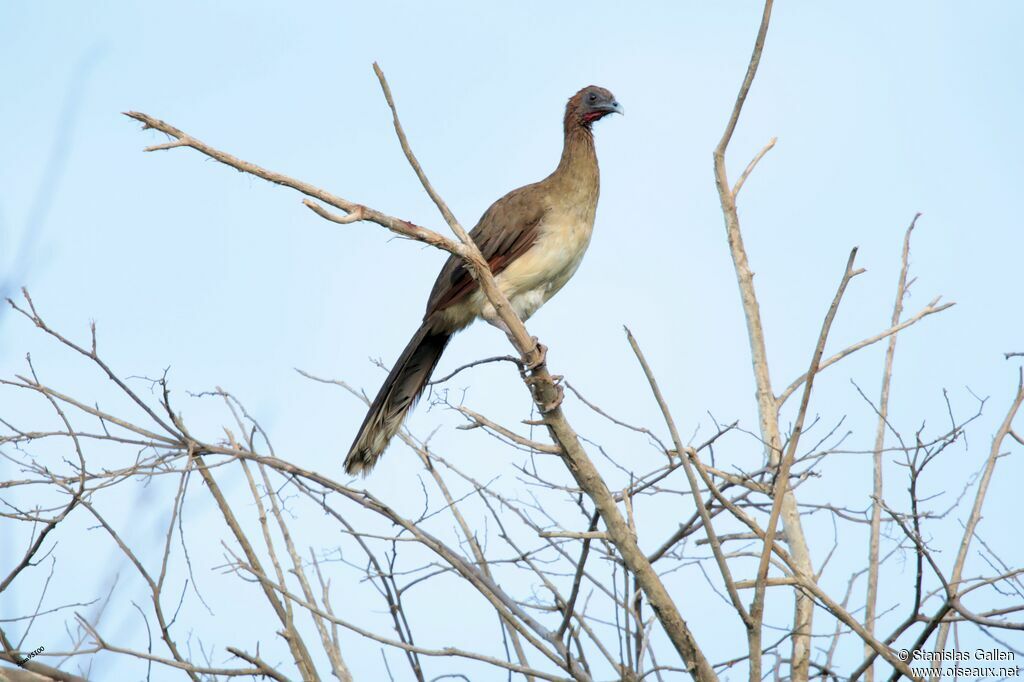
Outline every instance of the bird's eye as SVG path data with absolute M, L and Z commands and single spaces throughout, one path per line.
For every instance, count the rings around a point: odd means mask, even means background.
M 591 93 L 587 99 L 591 102 L 595 102 L 597 99 L 597 95 L 593 93 Z

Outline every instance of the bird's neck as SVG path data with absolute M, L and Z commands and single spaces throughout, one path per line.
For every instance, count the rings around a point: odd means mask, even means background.
M 588 127 L 576 124 L 566 126 L 565 131 L 563 152 L 558 166 L 550 178 L 555 184 L 565 185 L 568 191 L 598 192 L 599 183 L 599 170 L 592 130 Z

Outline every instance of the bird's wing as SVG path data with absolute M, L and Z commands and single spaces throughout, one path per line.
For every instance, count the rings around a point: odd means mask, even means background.
M 518 189 L 501 198 L 486 211 L 470 234 L 489 266 L 494 275 L 498 275 L 513 261 L 524 253 L 535 243 L 545 211 L 544 204 L 540 196 L 539 187 L 535 184 Z M 459 256 L 451 255 L 438 276 L 428 301 L 426 315 L 442 310 L 461 301 L 477 289 L 478 285 Z

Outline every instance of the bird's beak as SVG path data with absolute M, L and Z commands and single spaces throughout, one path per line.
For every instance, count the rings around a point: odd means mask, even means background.
M 616 113 L 624 115 L 624 108 L 618 101 L 614 100 L 613 101 L 600 105 L 600 110 L 609 113 Z

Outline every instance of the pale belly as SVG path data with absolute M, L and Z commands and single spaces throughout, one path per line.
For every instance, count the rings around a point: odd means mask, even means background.
M 575 220 L 568 223 L 546 225 L 533 247 L 509 265 L 495 280 L 520 318 L 526 320 L 566 284 L 578 268 L 589 244 L 592 231 L 592 222 Z M 489 319 L 495 314 L 493 309 L 479 290 L 473 295 L 478 296 L 479 315 Z
M 514 261 L 496 277 L 496 282 L 520 318 L 526 320 L 566 284 L 578 268 L 589 243 L 593 226 L 593 216 L 567 216 L 561 220 L 548 218 L 534 246 Z M 494 309 L 479 288 L 461 302 L 444 309 L 443 314 L 450 329 L 461 329 L 480 316 L 500 327 Z

